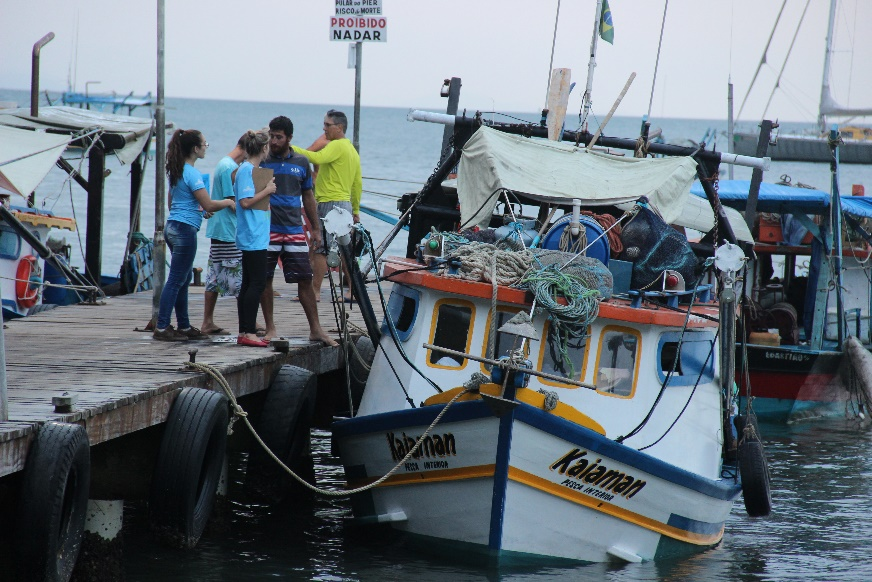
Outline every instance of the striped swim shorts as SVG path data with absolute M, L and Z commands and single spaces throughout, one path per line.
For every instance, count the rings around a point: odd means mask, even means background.
M 277 265 L 280 260 L 286 283 L 311 280 L 313 275 L 308 253 L 308 246 L 305 234 L 283 234 L 271 232 L 269 246 L 267 252 L 267 279 L 272 279 Z

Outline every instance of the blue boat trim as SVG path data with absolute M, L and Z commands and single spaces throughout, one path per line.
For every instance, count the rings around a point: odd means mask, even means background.
M 692 533 L 703 535 L 715 535 L 719 533 L 724 526 L 724 522 L 710 523 L 687 518 L 676 514 L 671 514 L 666 525 Z
M 337 437 L 342 437 L 391 430 L 406 426 L 429 425 L 442 410 L 444 406 L 435 405 L 358 417 L 337 421 L 332 426 L 333 434 Z M 481 418 L 488 418 L 494 416 L 489 408 L 481 401 L 455 403 L 443 418 L 441 422 L 456 422 Z
M 491 550 L 500 550 L 502 546 L 503 525 L 510 458 L 510 454 L 514 420 L 513 411 L 507 411 L 500 419 L 494 475 L 489 538 L 489 546 Z M 507 395 L 514 396 L 514 388 L 507 387 Z

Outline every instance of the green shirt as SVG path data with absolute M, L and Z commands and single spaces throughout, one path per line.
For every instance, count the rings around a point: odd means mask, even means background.
M 351 202 L 353 214 L 359 214 L 362 185 L 360 158 L 358 153 L 348 138 L 329 141 L 322 150 L 315 152 L 309 151 L 297 146 L 292 146 L 293 150 L 307 157 L 310 162 L 319 166 L 318 176 L 315 186 L 315 194 L 317 202 Z

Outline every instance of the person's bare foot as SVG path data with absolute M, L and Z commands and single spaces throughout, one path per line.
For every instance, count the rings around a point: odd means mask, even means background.
M 311 341 L 318 341 L 322 342 L 326 346 L 338 346 L 338 344 L 335 340 L 325 333 L 321 332 L 323 333 L 317 334 L 310 334 L 309 339 Z
M 265 341 L 269 341 L 274 338 L 278 336 L 276 328 L 268 328 L 262 335 L 258 334 L 259 339 L 261 339 Z

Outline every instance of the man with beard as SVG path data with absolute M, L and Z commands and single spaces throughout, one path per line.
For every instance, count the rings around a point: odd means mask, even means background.
M 265 341 L 277 335 L 273 314 L 274 300 L 273 277 L 276 266 L 280 260 L 286 283 L 298 283 L 298 295 L 310 327 L 309 339 L 329 345 L 338 345 L 321 327 L 312 282 L 312 271 L 308 255 L 308 246 L 303 228 L 301 212 L 305 210 L 308 221 L 312 227 L 312 244 L 316 247 L 321 245 L 321 228 L 312 187 L 312 181 L 308 159 L 290 150 L 290 143 L 293 136 L 293 123 L 286 116 L 278 116 L 269 122 L 269 156 L 261 163 L 261 167 L 273 169 L 277 190 L 270 198 L 271 219 L 270 230 L 270 241 L 267 254 L 267 276 L 266 287 L 261 297 L 261 302 L 266 324 Z

